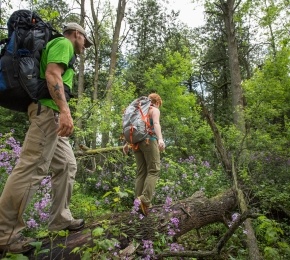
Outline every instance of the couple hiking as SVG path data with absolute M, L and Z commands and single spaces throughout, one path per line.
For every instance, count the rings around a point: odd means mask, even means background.
M 76 23 L 68 23 L 63 30 L 63 37 L 58 37 L 50 41 L 42 51 L 40 67 L 40 77 L 46 79 L 50 98 L 40 99 L 38 103 L 32 102 L 28 107 L 28 114 L 30 125 L 25 137 L 19 160 L 17 164 L 8 178 L 0 198 L 0 253 L 10 252 L 17 254 L 24 253 L 34 248 L 29 244 L 36 239 L 25 237 L 20 233 L 25 227 L 23 216 L 27 206 L 38 188 L 41 181 L 51 170 L 52 202 L 48 224 L 48 231 L 58 231 L 63 230 L 76 231 L 82 229 L 85 224 L 84 219 L 74 219 L 69 208 L 77 166 L 74 154 L 68 138 L 73 132 L 74 125 L 68 103 L 73 81 L 74 71 L 69 65 L 74 55 L 83 53 L 86 48 L 94 44 L 88 37 L 84 29 Z M 164 150 L 165 146 L 162 136 L 160 124 L 160 114 L 159 107 L 163 104 L 160 96 L 154 93 L 149 95 L 151 102 L 149 113 L 150 123 L 155 134 L 140 142 L 134 152 L 137 164 L 137 172 L 135 188 L 135 194 L 144 215 L 148 215 L 160 169 L 160 151 Z M 126 154 L 130 146 L 126 144 L 123 149 Z

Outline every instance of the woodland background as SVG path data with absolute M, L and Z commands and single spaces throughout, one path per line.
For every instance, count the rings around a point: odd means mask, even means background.
M 218 259 L 290 259 L 290 185 L 289 181 L 290 105 L 290 0 L 199 0 L 200 4 L 204 5 L 205 22 L 203 26 L 191 28 L 179 21 L 179 14 L 167 8 L 166 0 L 115 0 L 117 9 L 112 7 L 108 1 L 76 0 L 72 11 L 66 1 L 27 1 L 28 8 L 32 8 L 61 32 L 62 23 L 75 21 L 83 25 L 94 42 L 93 46 L 77 59 L 74 90 L 75 98 L 70 103 L 74 115 L 75 130 L 71 140 L 78 162 L 78 173 L 71 207 L 75 217 L 83 217 L 89 222 L 114 212 L 130 211 L 134 198 L 133 192 L 135 171 L 133 155 L 125 156 L 116 148 L 122 145 L 122 111 L 135 98 L 155 91 L 161 96 L 164 102 L 161 108 L 161 126 L 167 149 L 162 155 L 162 168 L 153 204 L 163 204 L 169 199 L 176 201 L 190 196 L 197 191 L 203 191 L 207 196 L 212 197 L 234 185 L 234 181 L 242 191 L 239 205 L 233 213 L 240 214 L 249 209 L 259 213 L 260 217 L 246 221 L 230 240 Z M 0 192 L 17 158 L 28 125 L 27 115 L 0 108 Z M 193 232 L 185 235 L 176 242 L 164 237 L 143 244 L 145 259 L 154 259 L 154 255 L 161 251 L 170 251 L 208 249 L 214 245 L 225 228 L 223 224 L 213 224 L 200 229 L 202 240 Z M 27 234 L 38 237 L 47 236 L 46 223 L 50 200 L 48 176 L 42 184 L 25 216 L 28 226 Z M 94 235 L 98 238 L 94 250 L 78 249 L 84 259 L 115 259 L 111 252 L 116 242 L 104 236 L 110 227 L 108 218 L 99 222 L 103 225 Z M 4 28 L 12 9 L 10 1 L 2 0 L 1 7 L 0 25 Z M 88 153 L 81 151 L 80 145 L 91 149 L 108 148 L 106 152 Z M 1 39 L 6 37 L 7 30 L 0 29 Z

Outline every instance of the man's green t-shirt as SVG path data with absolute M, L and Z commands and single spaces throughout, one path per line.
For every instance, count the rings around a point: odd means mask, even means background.
M 43 49 L 40 64 L 40 77 L 45 79 L 45 71 L 48 63 L 56 63 L 65 65 L 65 71 L 62 76 L 63 84 L 67 85 L 71 90 L 72 88 L 74 74 L 74 70 L 69 67 L 69 63 L 74 55 L 74 49 L 73 45 L 71 41 L 64 37 L 58 37 L 48 42 L 45 48 Z M 41 99 L 39 100 L 41 104 L 51 108 L 57 111 L 59 110 L 56 104 L 53 99 L 49 99 Z

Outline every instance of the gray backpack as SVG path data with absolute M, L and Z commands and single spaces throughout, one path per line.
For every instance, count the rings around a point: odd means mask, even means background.
M 123 116 L 123 134 L 126 141 L 131 144 L 135 144 L 144 140 L 149 136 L 154 134 L 152 127 L 150 124 L 150 120 L 148 112 L 151 104 L 151 100 L 145 96 L 135 99 L 125 110 Z

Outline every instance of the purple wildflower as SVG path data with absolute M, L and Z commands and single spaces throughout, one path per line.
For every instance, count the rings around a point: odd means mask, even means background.
M 184 251 L 184 248 L 180 245 L 177 243 L 171 243 L 170 245 L 169 243 L 170 251 L 174 252 L 179 251 Z
M 150 240 L 143 240 L 142 239 L 143 243 L 144 254 L 146 254 L 146 257 L 142 259 L 152 259 L 150 258 L 155 256 L 154 255 L 153 242 Z
M 27 223 L 27 227 L 30 228 L 34 228 L 38 227 L 38 225 L 34 219 L 30 218 L 26 223 Z
M 203 163 L 202 161 L 203 166 L 208 167 L 206 168 L 210 168 L 210 165 L 208 161 L 204 161 Z
M 238 218 L 240 215 L 239 213 L 234 213 L 232 216 L 232 222 L 235 222 Z
M 172 203 L 172 199 L 170 197 L 166 197 L 166 199 L 165 203 L 163 207 L 166 212 L 169 212 L 170 211 L 170 207 Z
M 174 236 L 176 233 L 174 229 L 170 228 L 168 230 L 168 235 L 170 236 Z
M 177 218 L 172 218 L 170 219 L 172 224 L 177 228 L 178 228 L 179 223 L 179 219 Z
M 140 206 L 141 202 L 140 199 L 136 198 L 134 201 L 134 204 L 132 209 L 131 214 L 138 214 L 138 213 Z

